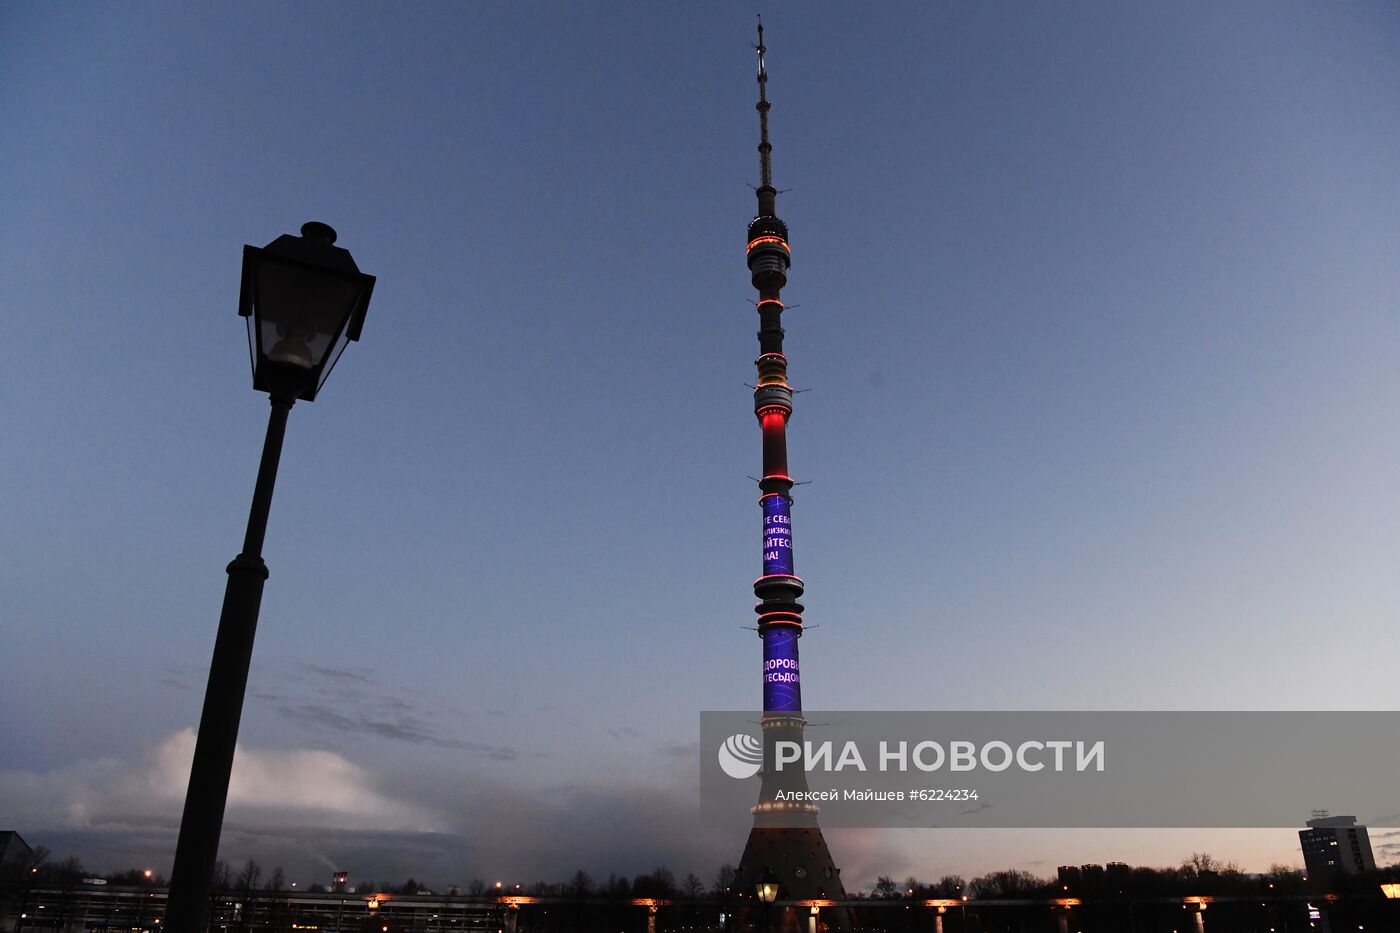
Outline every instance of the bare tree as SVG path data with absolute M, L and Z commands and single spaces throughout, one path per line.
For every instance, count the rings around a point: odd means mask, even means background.
M 30 874 L 37 874 L 36 869 L 42 870 L 46 865 L 51 855 L 51 850 L 41 844 L 32 848 L 26 867 Z
M 962 896 L 965 892 L 966 883 L 960 875 L 945 875 L 936 884 L 930 887 L 928 893 L 943 898 L 954 898 Z
M 683 897 L 691 901 L 698 900 L 705 892 L 705 888 L 703 883 L 699 877 L 693 873 L 689 873 L 682 882 L 680 891 Z
M 731 863 L 725 863 L 718 869 L 712 891 L 717 897 L 731 891 L 735 883 L 736 875 L 736 869 Z
M 1018 870 L 1005 870 L 991 873 L 975 879 L 971 886 L 976 896 L 980 898 L 1008 898 L 1026 896 L 1036 894 L 1046 887 L 1046 882 L 1026 872 Z
M 78 857 L 70 855 L 59 861 L 48 866 L 49 875 L 60 883 L 73 880 L 80 881 L 85 874 L 85 869 Z
M 257 862 L 250 858 L 246 863 L 236 879 L 236 884 L 242 895 L 242 902 L 240 927 L 245 930 L 253 930 L 256 919 L 256 891 L 263 872 Z
M 633 896 L 638 897 L 651 897 L 668 898 L 673 896 L 676 892 L 676 885 L 673 873 L 664 866 L 659 866 L 647 875 L 638 876 L 633 882 Z
M 1182 862 L 1182 869 L 1198 875 L 1210 872 L 1218 872 L 1222 867 L 1220 861 L 1208 853 L 1196 852 Z
M 590 875 L 586 872 L 580 869 L 572 877 L 567 885 L 566 892 L 569 896 L 579 899 L 587 898 L 593 891 L 594 883 Z
M 237 878 L 236 884 L 239 889 L 245 892 L 255 891 L 262 877 L 262 870 L 256 861 L 250 858 L 246 863 Z
M 632 886 L 626 876 L 610 875 L 607 883 L 606 890 L 607 896 L 614 898 L 626 898 L 631 896 L 632 892 Z

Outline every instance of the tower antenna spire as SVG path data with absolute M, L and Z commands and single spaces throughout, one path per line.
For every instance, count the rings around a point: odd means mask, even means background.
M 768 113 L 771 107 L 766 95 L 767 77 L 765 63 L 766 48 L 763 35 L 763 26 L 759 15 L 757 24 L 758 40 L 756 47 L 758 71 L 757 78 L 759 93 L 759 100 L 756 106 L 760 116 L 760 142 L 758 146 L 760 157 L 760 214 L 773 214 L 773 202 L 769 202 L 767 211 L 762 210 L 764 189 L 768 189 L 774 201 L 776 192 L 772 191 L 771 160 L 771 147 L 768 134 Z

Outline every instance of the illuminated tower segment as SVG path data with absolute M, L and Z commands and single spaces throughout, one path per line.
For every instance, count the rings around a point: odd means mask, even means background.
M 758 212 L 748 228 L 747 261 L 753 285 L 758 292 L 759 342 L 754 407 L 762 432 L 763 466 L 759 500 L 763 518 L 762 574 L 754 583 L 759 634 L 763 645 L 763 730 L 764 764 L 758 804 L 754 809 L 754 823 L 736 874 L 737 889 L 752 891 L 754 883 L 771 870 L 779 878 L 781 899 L 844 899 L 844 888 L 817 822 L 817 807 L 803 800 L 808 785 L 802 769 L 775 769 L 775 745 L 781 740 L 801 743 L 806 723 L 803 718 L 798 643 L 803 627 L 801 602 L 805 584 L 795 573 L 791 519 L 793 481 L 787 463 L 786 428 L 793 409 L 783 345 L 781 289 L 786 285 L 791 256 L 786 225 L 777 215 L 768 132 L 769 109 L 763 28 L 760 21 L 757 44 L 760 129 L 760 186 L 756 189 Z M 823 908 L 821 917 L 826 928 L 844 929 L 850 926 L 845 909 Z M 788 908 L 775 926 L 782 931 L 807 927 L 808 913 L 799 918 Z
M 787 381 L 787 361 L 783 353 L 782 303 L 780 295 L 791 260 L 787 226 L 776 215 L 776 190 L 772 184 L 766 85 L 765 49 L 759 24 L 758 67 L 760 130 L 760 185 L 757 190 L 758 212 L 748 229 L 747 260 L 753 286 L 758 290 L 760 356 L 756 362 L 758 377 L 754 394 L 755 410 L 764 437 L 760 504 L 763 515 L 763 574 L 754 584 L 759 633 L 764 645 L 763 711 L 800 714 L 802 708 L 797 644 L 802 628 L 802 581 L 795 575 L 791 528 L 791 490 L 793 483 L 787 467 L 786 426 L 792 412 L 792 391 Z

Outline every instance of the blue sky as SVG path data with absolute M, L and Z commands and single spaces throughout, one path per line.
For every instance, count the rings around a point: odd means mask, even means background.
M 748 395 L 756 325 L 742 251 L 757 170 L 751 8 L 733 4 L 295 4 L 88 6 L 22 3 L 0 7 L 0 304 L 9 337 L 0 347 L 5 677 L 0 683 L 0 778 L 15 829 L 103 862 L 162 858 L 180 802 L 166 787 L 196 718 L 228 560 L 240 543 L 267 406 L 251 389 L 236 305 L 240 249 L 324 219 L 378 282 L 365 329 L 316 403 L 294 409 L 265 553 L 270 569 L 241 741 L 277 780 L 236 795 L 226 845 L 296 866 L 402 856 L 359 871 L 457 881 L 504 872 L 642 871 L 661 861 L 705 873 L 738 855 L 743 831 L 690 826 L 698 711 L 756 705 L 760 670 L 748 588 L 759 567 L 758 436 Z M 1400 699 L 1388 645 L 1399 606 L 1400 502 L 1395 489 L 1400 228 L 1400 13 L 1387 4 L 998 4 L 777 5 L 767 9 L 775 173 L 794 248 L 786 344 L 799 394 L 789 445 L 800 486 L 793 520 L 797 570 L 808 582 L 803 691 L 809 708 L 1396 708 Z M 1167 863 L 1203 847 L 1252 867 L 1298 859 L 1291 834 L 1062 834 L 833 834 L 848 879 L 1116 859 Z M 306 807 L 256 792 L 329 772 L 345 778 L 320 819 L 320 855 L 297 852 L 270 828 Z M 549 795 L 559 811 L 527 828 L 492 816 L 517 795 Z

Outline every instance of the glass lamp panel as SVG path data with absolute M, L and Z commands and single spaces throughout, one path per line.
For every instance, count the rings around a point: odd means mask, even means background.
M 348 336 L 349 328 L 347 327 L 341 331 L 328 357 L 328 361 L 319 378 L 318 389 L 326 382 L 337 363 L 341 355 L 350 341 Z
M 269 361 L 297 365 L 312 371 L 324 363 L 333 344 L 343 332 L 359 292 L 359 283 L 345 277 L 299 264 L 291 264 L 265 258 L 258 271 L 257 300 L 258 333 L 260 355 Z
M 256 378 L 256 367 L 258 356 L 256 323 L 253 315 L 249 314 L 245 318 L 247 337 L 249 349 L 249 358 L 251 367 Z

